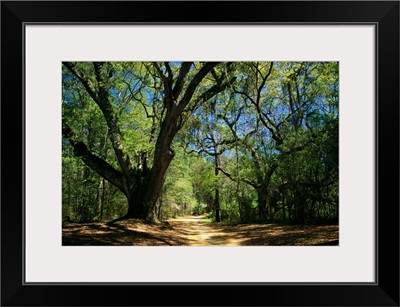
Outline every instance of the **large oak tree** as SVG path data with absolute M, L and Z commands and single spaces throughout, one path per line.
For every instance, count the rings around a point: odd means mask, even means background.
M 171 145 L 175 137 L 198 107 L 226 88 L 235 79 L 226 78 L 230 63 L 210 62 L 165 62 L 125 63 L 101 62 L 63 62 L 64 79 L 74 81 L 75 87 L 63 86 L 64 92 L 73 91 L 84 92 L 77 97 L 88 97 L 100 109 L 107 127 L 107 136 L 113 150 L 114 158 L 113 162 L 101 157 L 91 150 L 79 131 L 74 131 L 71 124 L 74 119 L 66 115 L 63 119 L 63 136 L 73 148 L 74 154 L 82 159 L 84 163 L 120 190 L 127 197 L 128 209 L 124 218 L 136 218 L 156 221 L 155 210 L 157 200 L 161 192 L 167 170 L 174 156 L 174 151 Z M 124 113 L 135 116 L 131 111 L 131 102 L 141 106 L 152 123 L 150 133 L 147 137 L 149 145 L 142 150 L 139 155 L 134 155 L 128 150 L 130 146 L 126 136 L 127 125 L 121 119 Z M 62 102 L 68 104 L 70 100 L 66 99 Z

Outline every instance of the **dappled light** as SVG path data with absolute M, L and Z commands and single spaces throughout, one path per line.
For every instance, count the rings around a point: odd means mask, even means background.
M 105 223 L 81 224 L 75 223 L 66 225 L 63 229 L 63 245 L 109 245 L 132 246 L 297 246 L 320 245 L 338 245 L 338 225 L 310 225 L 302 226 L 263 224 L 237 225 L 231 226 L 214 223 L 204 222 L 201 216 L 187 216 L 179 218 L 171 219 L 164 223 L 152 224 L 141 222 L 129 223 L 129 220 L 112 223 Z

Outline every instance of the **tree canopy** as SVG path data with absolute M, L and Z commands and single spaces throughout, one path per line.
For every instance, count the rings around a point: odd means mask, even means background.
M 63 217 L 79 221 L 108 220 L 123 218 L 135 218 L 155 221 L 182 214 L 208 212 L 216 222 L 281 221 L 302 224 L 338 220 L 338 146 L 339 62 L 64 62 L 62 66 L 63 154 Z

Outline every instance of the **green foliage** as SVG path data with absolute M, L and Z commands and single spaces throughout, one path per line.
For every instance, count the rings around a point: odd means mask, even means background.
M 176 154 L 168 168 L 156 210 L 157 217 L 162 220 L 179 215 L 209 213 L 214 220 L 217 198 L 222 222 L 234 223 L 261 220 L 300 223 L 318 223 L 324 221 L 338 221 L 338 180 L 339 66 L 337 62 L 238 62 L 218 65 L 201 83 L 187 107 L 175 120 L 182 124 L 170 148 Z M 145 158 L 149 171 L 152 167 L 157 139 L 168 111 L 165 105 L 165 89 L 161 73 L 168 77 L 170 71 L 173 76 L 172 82 L 176 82 L 182 63 L 121 62 L 106 63 L 97 73 L 92 63 L 78 62 L 75 67 L 88 78 L 87 88 L 63 65 L 63 122 L 73 130 L 78 140 L 86 144 L 91 153 L 102 159 L 119 171 L 121 170 L 110 136 L 111 130 L 103 112 L 90 94 L 90 89 L 106 88 L 111 98 L 110 103 L 115 122 L 121 134 L 120 143 L 132 162 L 133 168 L 140 169 Z M 63 172 L 63 218 L 78 221 L 112 220 L 123 215 L 127 208 L 126 197 L 120 190 L 84 164 L 81 158 L 77 158 L 68 140 L 63 138 L 62 168 Z M 202 63 L 193 63 L 187 77 L 190 82 L 202 67 Z M 209 100 L 207 94 L 215 85 L 229 84 Z M 185 91 L 189 86 L 187 81 L 184 85 Z

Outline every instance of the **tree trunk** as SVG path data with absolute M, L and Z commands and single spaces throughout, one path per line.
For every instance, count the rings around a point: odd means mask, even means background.
M 219 193 L 219 189 L 217 186 L 215 193 L 214 207 L 215 211 L 215 220 L 216 222 L 220 222 L 220 208 Z
M 266 172 L 264 172 L 264 175 L 260 174 L 257 179 L 258 185 L 256 188 L 258 198 L 258 202 L 259 218 L 262 220 L 267 221 L 269 216 L 268 215 L 268 210 L 267 206 L 271 204 L 269 204 L 270 198 L 270 193 L 269 189 L 271 178 L 275 171 L 278 165 L 279 164 L 272 164 Z M 259 162 L 255 160 L 257 166 L 259 167 Z M 255 153 L 253 156 L 256 157 Z
M 107 136 L 112 144 L 119 168 L 115 168 L 105 160 L 95 155 L 89 150 L 84 142 L 75 138 L 73 132 L 66 123 L 63 123 L 63 137 L 69 140 L 74 149 L 74 154 L 82 158 L 86 165 L 90 167 L 125 194 L 128 201 L 128 211 L 124 218 L 138 218 L 153 222 L 157 221 L 156 208 L 157 201 L 161 193 L 168 167 L 174 156 L 171 146 L 172 141 L 177 133 L 183 126 L 196 107 L 187 108 L 198 86 L 210 71 L 211 72 L 220 62 L 206 62 L 188 83 L 186 79 L 193 64 L 192 62 L 183 63 L 176 80 L 177 84 L 173 85 L 174 76 L 168 62 L 164 63 L 168 72 L 167 76 L 156 62 L 153 63 L 164 85 L 164 106 L 166 111 L 161 124 L 155 147 L 152 169 L 147 170 L 145 163 L 139 169 L 135 169 L 124 146 L 120 123 L 113 110 L 112 97 L 109 91 L 109 70 L 114 71 L 108 63 L 98 62 L 92 62 L 95 75 L 96 83 L 72 62 L 63 62 L 64 66 L 81 82 L 87 92 L 99 107 L 103 114 L 108 128 Z M 199 106 L 206 101 L 225 89 L 227 85 L 233 83 L 234 79 L 228 82 L 222 82 L 222 75 L 213 86 L 203 91 L 196 97 L 194 102 L 195 106 Z M 152 131 L 150 140 L 156 136 Z M 154 128 L 158 122 L 158 121 L 152 123 Z
M 98 207 L 97 212 L 99 216 L 99 220 L 102 221 L 103 217 L 104 206 L 105 196 L 105 180 L 104 178 L 100 178 L 100 179 L 97 191 L 97 199 Z
M 128 200 L 128 211 L 124 218 L 128 218 L 145 219 L 147 215 L 146 209 L 143 202 L 142 197 L 143 199 L 143 193 L 141 188 L 137 188 L 139 189 L 135 189 L 135 191 L 129 194 L 127 198 Z
M 161 192 L 158 202 L 158 204 L 156 208 L 157 212 L 157 216 L 158 220 L 162 220 L 162 211 L 163 199 L 163 195 Z
M 305 209 L 305 199 L 301 193 L 301 191 L 298 191 L 296 196 L 295 199 L 295 219 L 294 223 L 302 225 L 305 221 L 304 217 Z
M 268 217 L 267 210 L 267 189 L 264 187 L 266 186 L 261 186 L 257 188 L 258 203 L 259 217 L 262 220 L 266 221 Z
M 220 203 L 219 188 L 218 177 L 220 173 L 219 162 L 219 156 L 217 153 L 214 158 L 214 163 L 216 180 L 215 195 L 214 204 L 215 216 L 215 220 L 216 222 L 220 222 Z M 218 151 L 218 146 L 216 146 L 214 148 L 216 154 Z
M 126 218 L 135 218 L 144 219 L 150 222 L 157 222 L 156 206 L 158 199 L 161 194 L 167 170 L 174 156 L 174 152 L 170 148 L 173 139 L 175 135 L 176 124 L 173 116 L 164 121 L 157 141 L 153 164 L 152 168 L 150 170 L 144 169 L 142 171 L 142 177 L 138 178 L 132 175 L 132 185 L 136 187 L 126 193 L 128 199 L 129 209 Z

